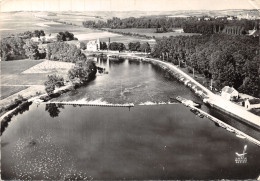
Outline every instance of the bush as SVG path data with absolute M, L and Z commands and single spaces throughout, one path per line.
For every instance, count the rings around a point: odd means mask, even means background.
M 48 95 L 52 94 L 54 92 L 55 88 L 55 87 L 59 87 L 64 86 L 64 81 L 63 77 L 55 75 L 48 75 L 48 80 L 44 82 L 45 88 L 46 91 Z

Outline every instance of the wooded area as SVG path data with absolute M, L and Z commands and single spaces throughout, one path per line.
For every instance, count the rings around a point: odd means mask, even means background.
M 260 58 L 259 39 L 258 37 L 238 36 L 219 34 L 215 34 L 211 35 L 207 35 L 186 37 L 184 36 L 165 38 L 158 40 L 152 53 L 153 56 L 178 65 L 179 64 L 188 66 L 203 74 L 209 78 L 213 78 L 215 84 L 214 86 L 220 89 L 226 85 L 232 86 L 241 92 L 260 97 Z

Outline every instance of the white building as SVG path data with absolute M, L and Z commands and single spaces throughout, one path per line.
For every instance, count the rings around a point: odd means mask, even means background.
M 174 31 L 178 33 L 184 33 L 184 30 L 182 29 L 175 29 Z
M 227 100 L 233 100 L 238 99 L 239 94 L 238 91 L 233 88 L 233 87 L 225 86 L 222 90 L 221 92 L 221 96 Z
M 38 37 L 33 37 L 30 39 L 34 42 L 43 42 L 41 43 L 56 41 L 57 40 L 56 36 L 58 35 L 56 34 L 48 34 L 50 35 L 40 36 L 40 38 Z
M 245 107 L 248 109 L 256 108 L 260 108 L 260 99 L 246 99 L 245 102 Z
M 88 42 L 87 45 L 87 50 L 90 51 L 99 51 L 100 49 L 100 42 L 98 38 L 97 40 L 93 40 Z

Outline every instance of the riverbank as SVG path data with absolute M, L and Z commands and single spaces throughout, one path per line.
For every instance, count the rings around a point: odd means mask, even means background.
M 208 103 L 213 107 L 220 110 L 225 110 L 226 113 L 239 119 L 253 126 L 258 129 L 260 129 L 260 117 L 248 111 L 243 107 L 235 104 L 227 100 L 226 100 L 220 96 L 215 94 L 199 83 L 174 65 L 170 63 L 166 62 L 163 62 L 159 60 L 151 58 L 146 58 L 135 56 L 136 57 L 140 58 L 145 61 L 150 61 L 155 62 L 162 65 L 163 67 L 165 66 L 176 72 L 182 76 L 184 77 L 178 79 L 181 81 L 186 85 L 190 85 L 189 87 L 197 94 L 203 98 L 203 101 Z M 196 85 L 192 87 L 192 83 Z M 197 89 L 200 87 L 201 91 Z
M 199 96 L 200 96 L 205 103 L 207 103 L 212 107 L 222 111 L 225 110 L 225 113 L 238 119 L 260 130 L 260 117 L 250 112 L 243 107 L 233 103 L 230 101 L 226 100 L 222 97 L 219 95 L 215 94 L 198 82 L 181 70 L 176 66 L 168 62 L 164 62 L 160 60 L 157 59 L 144 57 L 135 55 L 134 53 L 128 53 L 124 52 L 126 53 L 119 53 L 119 56 L 134 59 L 151 63 L 159 66 L 163 69 L 167 71 L 177 78 L 177 79 L 185 84 Z

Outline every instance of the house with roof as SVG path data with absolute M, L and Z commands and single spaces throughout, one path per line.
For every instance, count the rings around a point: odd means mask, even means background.
M 244 104 L 247 109 L 260 108 L 260 99 L 253 98 L 255 99 L 247 99 L 245 100 L 245 104 Z
M 226 86 L 222 89 L 221 94 L 221 96 L 227 100 L 234 100 L 238 99 L 239 95 L 239 92 L 232 87 Z
M 88 42 L 87 45 L 87 50 L 90 51 L 96 51 L 100 50 L 100 42 L 98 38 L 97 40 L 93 40 Z

